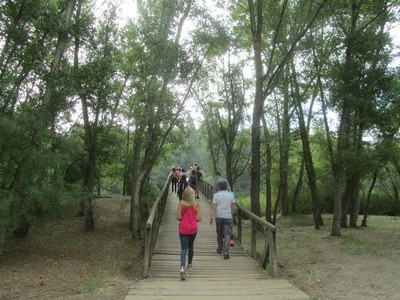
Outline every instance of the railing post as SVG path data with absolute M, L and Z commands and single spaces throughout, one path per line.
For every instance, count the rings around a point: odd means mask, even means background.
M 271 264 L 272 268 L 272 272 L 273 276 L 277 276 L 278 274 L 278 269 L 276 253 L 276 247 L 275 236 L 276 232 L 274 231 L 272 232 L 270 232 L 270 258 L 269 260 Z
M 242 243 L 242 213 L 240 209 L 238 211 L 238 218 L 237 229 L 239 242 Z
M 146 226 L 145 248 L 144 257 L 144 269 L 143 274 L 144 278 L 147 278 L 149 274 L 150 263 L 151 249 L 151 238 L 152 232 L 151 234 L 152 227 L 150 226 Z
M 250 218 L 250 247 L 251 257 L 254 259 L 256 259 L 256 234 L 255 223 L 252 218 L 251 220 Z

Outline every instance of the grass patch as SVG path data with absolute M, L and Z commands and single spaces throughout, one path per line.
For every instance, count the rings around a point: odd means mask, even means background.
M 91 294 L 106 286 L 106 285 L 102 279 L 97 277 L 86 277 L 88 278 L 84 278 L 80 283 L 83 287 L 84 292 L 87 293 Z

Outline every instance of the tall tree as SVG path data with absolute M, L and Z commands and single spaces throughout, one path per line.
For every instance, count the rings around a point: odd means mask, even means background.
M 218 122 L 218 126 L 216 135 L 221 139 L 224 145 L 223 151 L 225 158 L 225 165 L 226 177 L 232 189 L 236 180 L 244 171 L 247 165 L 248 159 L 243 156 L 243 149 L 246 143 L 244 125 L 246 109 L 246 85 L 242 71 L 242 66 L 232 64 L 230 58 L 230 53 L 228 53 L 228 59 L 226 69 L 223 65 L 222 78 L 222 84 L 221 82 L 219 101 L 214 104 L 213 112 Z
M 87 159 L 85 173 L 84 187 L 87 193 L 84 207 L 85 223 L 86 230 L 94 230 L 94 223 L 92 201 L 97 170 L 98 152 L 97 146 L 100 127 L 104 126 L 113 119 L 107 120 L 107 115 L 112 115 L 116 104 L 119 101 L 115 86 L 117 69 L 115 58 L 119 56 L 116 47 L 118 44 L 117 36 L 118 32 L 116 24 L 116 7 L 111 7 L 106 16 L 105 20 L 100 22 L 99 28 L 85 48 L 87 57 L 85 60 L 80 57 L 81 41 L 83 38 L 87 39 L 87 36 L 83 37 L 80 35 L 85 32 L 85 25 L 90 17 L 86 8 L 85 13 L 80 15 L 85 1 L 80 0 L 78 4 L 78 10 L 76 15 L 77 21 L 77 30 L 75 34 L 74 68 L 75 76 L 76 89 L 80 99 L 83 119 L 84 135 L 85 144 L 87 152 Z
M 299 41 L 300 41 L 317 17 L 322 8 L 327 1 L 325 0 L 316 3 L 307 1 L 299 1 L 295 3 L 283 0 L 280 4 L 275 1 L 257 0 L 259 1 L 248 0 L 249 26 L 254 58 L 255 72 L 255 94 L 252 119 L 252 148 L 251 171 L 251 207 L 253 212 L 260 215 L 260 138 L 261 128 L 260 124 L 265 100 L 267 96 L 271 94 L 285 66 L 293 54 Z M 283 24 L 287 23 L 287 19 L 297 15 L 301 16 L 301 18 L 292 18 L 291 21 L 295 22 L 290 31 L 284 30 Z M 285 41 L 286 47 L 280 49 L 280 43 Z M 271 12 L 267 17 L 265 11 Z
M 184 65 L 185 54 L 180 44 L 183 26 L 192 10 L 193 1 L 164 1 L 144 1 L 138 2 L 138 8 L 141 18 L 139 36 L 142 40 L 142 55 L 148 59 L 142 66 L 143 73 L 140 77 L 141 82 L 136 81 L 135 85 L 137 93 L 135 96 L 137 104 L 141 106 L 136 108 L 135 119 L 135 130 L 133 142 L 134 146 L 134 156 L 138 158 L 133 160 L 132 175 L 131 212 L 131 229 L 133 238 L 140 238 L 140 223 L 142 218 L 138 209 L 140 205 L 140 190 L 145 181 L 150 175 L 152 169 L 162 153 L 165 143 L 174 127 L 178 125 L 179 107 L 174 107 L 174 97 L 168 88 L 179 76 L 180 68 Z
M 363 1 L 353 0 L 349 1 L 339 1 L 331 4 L 330 8 L 336 21 L 336 29 L 338 36 L 342 36 L 342 48 L 343 60 L 339 58 L 336 63 L 336 86 L 333 92 L 340 117 L 340 123 L 338 131 L 337 153 L 334 159 L 335 194 L 334 198 L 335 208 L 331 235 L 341 235 L 341 227 L 347 226 L 347 213 L 350 212 L 350 226 L 355 227 L 359 210 L 359 197 L 360 181 L 363 175 L 361 160 L 363 155 L 363 144 L 362 140 L 365 132 L 371 125 L 371 115 L 376 110 L 374 103 L 383 90 L 381 78 L 386 71 L 388 64 L 388 54 L 384 47 L 389 41 L 384 28 L 390 20 L 390 10 L 398 5 L 397 1 Z M 344 187 L 345 193 L 341 194 Z
M 315 170 L 313 162 L 309 139 L 309 126 L 306 124 L 302 105 L 304 94 L 301 94 L 300 91 L 299 83 L 297 79 L 297 73 L 296 68 L 294 62 L 290 63 L 291 70 L 292 82 L 291 93 L 297 112 L 301 138 L 303 150 L 303 157 L 308 177 L 308 183 L 310 191 L 311 197 L 314 225 L 315 229 L 320 229 L 320 225 L 324 225 L 323 224 L 321 213 L 321 207 L 319 198 L 318 193 Z M 307 92 L 308 88 L 311 84 L 310 82 L 305 88 L 305 93 Z M 312 96 L 312 103 L 314 102 L 315 96 Z

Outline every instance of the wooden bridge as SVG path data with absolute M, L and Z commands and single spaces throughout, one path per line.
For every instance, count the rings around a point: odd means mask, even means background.
M 238 242 L 230 251 L 230 259 L 226 260 L 216 252 L 216 233 L 215 224 L 209 225 L 210 204 L 206 197 L 202 196 L 198 201 L 202 209 L 203 220 L 199 224 L 199 229 L 194 246 L 193 269 L 186 271 L 186 281 L 181 281 L 179 276 L 180 266 L 180 243 L 178 231 L 178 222 L 175 217 L 179 200 L 176 195 L 169 190 L 168 183 L 164 189 L 166 200 L 163 216 L 160 220 L 159 229 L 154 248 L 152 257 L 148 258 L 146 263 L 151 267 L 145 272 L 146 279 L 136 282 L 131 288 L 124 300 L 187 299 L 227 299 L 231 300 L 242 299 L 261 299 L 266 300 L 271 299 L 310 299 L 310 297 L 284 279 L 276 279 L 269 274 L 255 261 L 249 256 Z M 147 247 L 151 249 L 151 234 L 146 238 Z M 157 211 L 153 210 L 151 214 L 157 215 Z

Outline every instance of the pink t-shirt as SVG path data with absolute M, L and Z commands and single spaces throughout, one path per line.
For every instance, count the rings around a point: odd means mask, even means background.
M 181 220 L 179 224 L 179 233 L 181 233 L 187 235 L 193 234 L 197 233 L 198 229 L 198 226 L 196 218 L 196 209 L 193 205 L 188 208 L 184 206 L 182 206 L 182 210 L 181 215 L 182 216 Z

